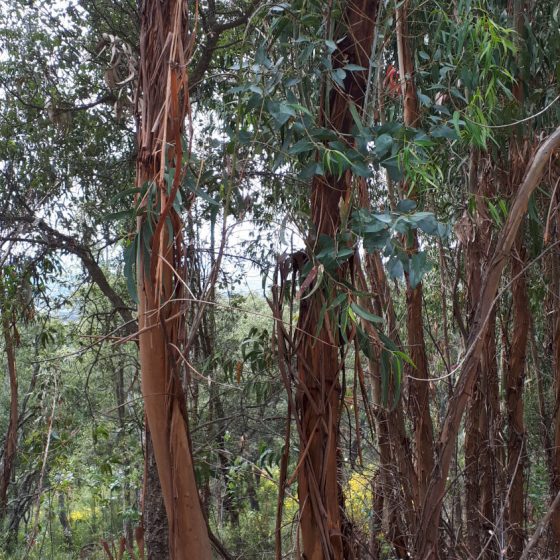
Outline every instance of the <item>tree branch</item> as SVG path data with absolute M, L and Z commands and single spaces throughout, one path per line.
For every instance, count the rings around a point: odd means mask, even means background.
M 65 251 L 78 257 L 89 274 L 90 278 L 107 298 L 124 322 L 122 329 L 127 336 L 134 334 L 137 330 L 137 324 L 130 309 L 121 297 L 110 284 L 101 268 L 88 247 L 80 243 L 74 238 L 58 231 L 50 226 L 43 220 L 30 215 L 13 217 L 2 216 L 4 223 L 10 221 L 14 223 L 24 223 L 37 227 L 43 239 L 35 241 L 30 239 L 24 240 L 30 243 L 36 243 L 45 245 L 53 249 Z

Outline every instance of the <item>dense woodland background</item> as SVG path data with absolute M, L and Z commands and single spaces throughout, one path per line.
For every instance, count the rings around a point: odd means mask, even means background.
M 555 0 L 475 0 L 435 1 L 349 0 L 270 2 L 259 0 L 67 0 L 50 3 L 0 0 L 0 559 L 376 559 L 557 559 L 560 555 L 560 8 Z

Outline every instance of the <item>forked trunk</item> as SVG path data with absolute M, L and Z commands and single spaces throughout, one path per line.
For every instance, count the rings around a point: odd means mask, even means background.
M 139 336 L 142 388 L 146 417 L 150 432 L 169 525 L 169 553 L 172 560 L 211 559 L 211 549 L 206 522 L 202 512 L 195 479 L 188 432 L 184 396 L 179 376 L 181 319 L 184 313 L 177 301 L 181 296 L 180 284 L 175 276 L 182 273 L 183 252 L 181 244 L 182 224 L 174 203 L 182 177 L 184 151 L 182 142 L 183 122 L 189 110 L 187 63 L 193 37 L 188 32 L 188 5 L 178 0 L 166 0 L 161 2 L 143 2 L 141 13 L 139 95 L 137 107 L 138 132 L 137 185 L 140 192 L 138 196 L 137 243 L 138 251 L 137 272 L 139 307 Z

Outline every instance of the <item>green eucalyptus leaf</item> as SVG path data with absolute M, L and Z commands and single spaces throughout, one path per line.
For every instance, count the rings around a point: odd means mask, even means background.
M 383 318 L 371 313 L 356 303 L 352 302 L 350 307 L 356 314 L 367 321 L 371 323 L 383 323 Z
M 406 199 L 402 199 L 397 203 L 396 210 L 399 212 L 404 213 L 408 213 L 412 211 L 416 208 L 417 204 L 414 200 Z
M 422 251 L 414 254 L 410 259 L 409 264 L 409 281 L 411 288 L 415 288 L 421 283 L 424 276 L 431 268 L 431 263 L 427 259 L 426 253 Z
M 393 138 L 388 134 L 382 134 L 375 139 L 375 145 L 374 152 L 377 158 L 381 158 L 389 153 L 393 145 Z

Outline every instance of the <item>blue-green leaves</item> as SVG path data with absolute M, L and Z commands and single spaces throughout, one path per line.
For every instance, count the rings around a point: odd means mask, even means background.
M 414 289 L 420 284 L 424 275 L 431 269 L 431 264 L 427 261 L 426 253 L 422 251 L 423 252 L 418 252 L 412 255 L 409 260 L 409 282 L 410 286 Z
M 419 251 L 410 255 L 403 244 L 410 236 L 413 231 L 419 230 L 428 235 L 446 238 L 450 230 L 447 225 L 437 221 L 433 213 L 424 211 L 414 212 L 416 208 L 416 202 L 405 198 L 397 204 L 395 212 L 386 212 L 382 213 L 359 209 L 352 214 L 350 226 L 354 234 L 361 238 L 365 250 L 370 253 L 380 252 L 385 259 L 386 267 L 390 278 L 400 278 L 407 273 L 411 287 L 416 287 L 431 267 L 425 252 Z
M 357 315 L 363 319 L 371 323 L 383 323 L 383 318 L 373 314 L 356 303 L 352 303 L 350 306 L 351 310 Z
M 136 279 L 136 267 L 138 246 L 137 241 L 138 237 L 134 236 L 133 241 L 124 247 L 124 272 L 127 288 L 130 296 L 137 305 L 138 303 L 138 299 Z
M 333 272 L 338 268 L 352 256 L 354 252 L 354 248 L 345 243 L 343 239 L 333 239 L 325 235 L 320 235 L 317 244 L 315 255 L 316 260 L 323 265 L 327 272 Z

